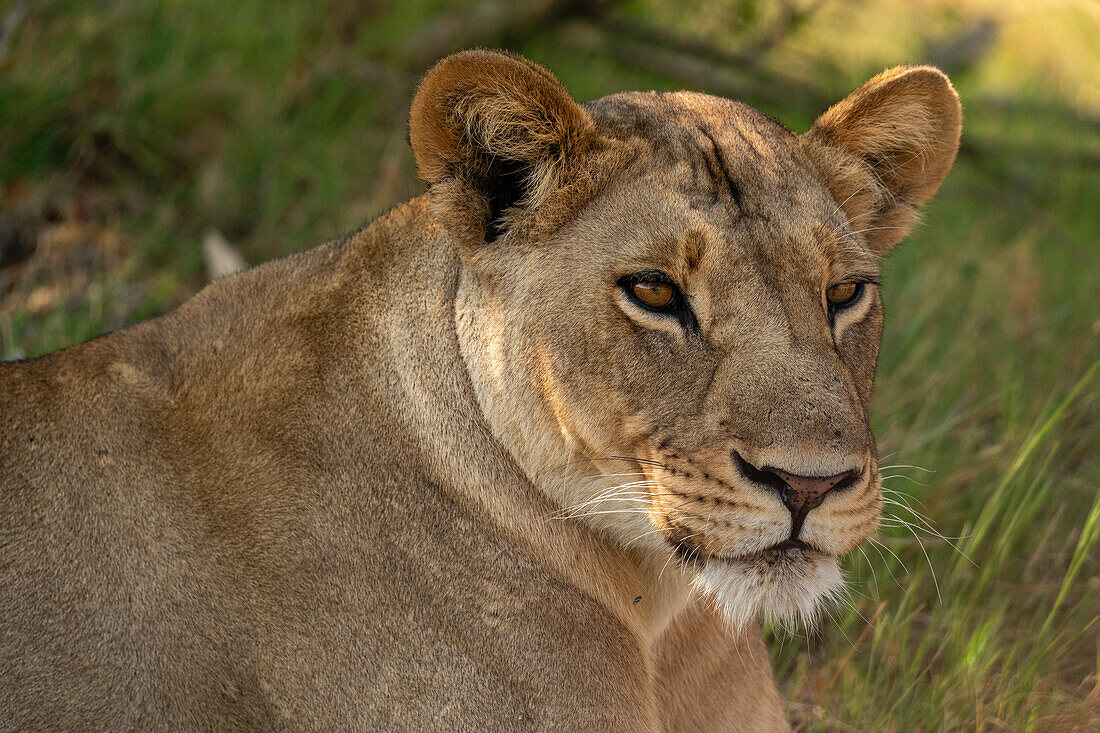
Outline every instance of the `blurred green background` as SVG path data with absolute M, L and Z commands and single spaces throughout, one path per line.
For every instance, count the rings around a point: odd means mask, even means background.
M 201 242 L 208 229 L 222 233 L 253 265 L 340 236 L 424 189 L 415 177 L 404 125 L 415 80 L 440 56 L 470 46 L 508 47 L 548 66 L 581 101 L 624 89 L 693 89 L 743 99 L 802 131 L 829 104 L 887 65 L 916 62 L 934 63 L 950 73 L 963 99 L 966 121 L 959 161 L 916 231 L 888 260 L 883 290 L 889 314 L 873 412 L 891 504 L 879 537 L 848 559 L 853 595 L 811 636 L 769 628 L 773 656 L 799 730 L 1100 730 L 1100 409 L 1100 2 L 945 0 L 712 0 L 377 2 L 2 0 L 0 18 L 0 358 L 31 357 L 164 312 L 196 292 L 206 282 Z

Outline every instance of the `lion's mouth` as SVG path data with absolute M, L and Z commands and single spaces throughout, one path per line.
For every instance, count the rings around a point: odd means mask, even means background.
M 815 549 L 801 540 L 795 539 L 788 539 L 764 549 L 763 553 L 783 552 L 789 550 L 802 550 L 815 551 Z
M 821 550 L 805 542 L 795 539 L 788 539 L 748 555 L 736 558 L 736 562 L 745 563 L 768 567 L 784 567 L 795 573 L 801 565 L 808 564 L 830 557 L 836 557 L 831 553 Z
M 762 561 L 769 564 L 781 561 L 789 563 L 821 557 L 834 557 L 834 553 L 829 553 L 798 539 L 787 539 L 762 549 L 747 554 L 733 555 L 716 554 L 707 556 L 699 556 L 695 559 L 700 561 L 715 560 L 728 563 L 751 563 Z

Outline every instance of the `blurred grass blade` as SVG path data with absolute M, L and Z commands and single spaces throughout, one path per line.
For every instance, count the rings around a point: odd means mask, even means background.
M 1084 525 L 1068 569 L 1065 575 L 1058 595 L 1041 629 L 1039 636 L 1043 637 L 1049 632 L 1053 621 L 1082 567 L 1100 537 L 1100 492 L 1098 492 Z
M 1087 385 L 1091 383 L 1100 367 L 1100 362 L 1096 362 L 1074 386 L 1048 418 L 1029 436 L 987 502 L 974 527 L 965 550 L 965 554 L 977 558 L 978 551 L 990 530 L 1007 507 L 1006 495 L 1013 482 L 1024 467 L 1028 464 L 1044 441 L 1061 421 L 1067 411 Z M 962 563 L 961 558 L 956 560 L 956 570 Z

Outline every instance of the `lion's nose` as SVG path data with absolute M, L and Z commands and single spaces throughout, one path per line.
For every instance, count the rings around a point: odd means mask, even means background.
M 797 539 L 806 515 L 821 504 L 829 492 L 842 490 L 853 484 L 861 474 L 860 470 L 854 469 L 833 475 L 820 477 L 796 475 L 770 466 L 757 468 L 743 459 L 736 450 L 731 453 L 739 471 L 749 479 L 767 486 L 775 490 L 792 515 L 791 539 Z

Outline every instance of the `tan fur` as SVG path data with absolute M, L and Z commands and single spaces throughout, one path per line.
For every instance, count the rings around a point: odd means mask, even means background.
M 0 729 L 19 729 L 753 730 L 787 728 L 756 620 L 758 612 L 789 620 L 811 615 L 822 594 L 836 591 L 836 562 L 876 527 L 881 498 L 866 413 L 883 317 L 876 287 L 829 323 L 823 292 L 838 279 L 876 276 L 879 256 L 898 236 L 863 232 L 858 215 L 896 224 L 940 185 L 958 142 L 958 104 L 945 77 L 927 68 L 887 71 L 830 111 L 801 139 L 746 105 L 697 94 L 626 93 L 578 106 L 548 72 L 516 56 L 478 50 L 450 57 L 426 76 L 413 105 L 409 138 L 430 191 L 341 241 L 219 281 L 169 315 L 39 359 L 0 366 Z M 858 466 L 859 481 L 808 514 L 800 536 L 813 550 L 765 550 L 789 535 L 793 520 L 775 492 L 737 472 L 731 449 L 753 464 L 816 477 Z M 664 271 L 683 289 L 696 320 L 694 327 L 633 306 L 618 279 L 651 269 Z
M 892 68 L 880 74 L 821 116 L 807 135 L 808 153 L 822 164 L 827 183 L 857 229 L 865 231 L 866 245 L 880 257 L 905 235 L 916 219 L 917 207 L 933 195 L 945 177 L 957 153 L 961 132 L 961 108 L 951 82 L 937 69 L 925 66 Z

